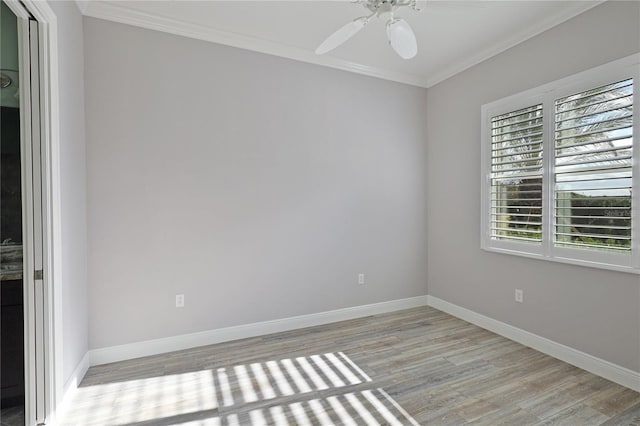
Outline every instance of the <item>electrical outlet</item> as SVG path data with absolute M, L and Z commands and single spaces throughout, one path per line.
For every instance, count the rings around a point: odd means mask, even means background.
M 184 303 L 185 303 L 183 294 L 179 294 L 175 296 L 175 303 L 177 308 L 181 308 L 184 307 Z
M 515 301 L 519 303 L 523 303 L 523 290 L 521 289 L 515 289 Z
M 358 284 L 365 284 L 365 274 L 363 273 L 359 273 L 358 276 Z

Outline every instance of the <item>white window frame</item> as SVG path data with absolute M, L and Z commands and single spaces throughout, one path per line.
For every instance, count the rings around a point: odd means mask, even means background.
M 635 54 L 532 89 L 483 105 L 481 109 L 482 120 L 481 127 L 481 174 L 481 249 L 488 251 L 585 266 L 640 274 L 640 54 Z M 554 132 L 555 100 L 570 95 L 620 81 L 632 77 L 634 81 L 633 94 L 634 98 L 633 121 L 632 198 L 631 225 L 632 246 L 630 254 L 623 254 L 555 246 L 553 238 L 554 176 L 555 167 L 554 144 Z M 543 103 L 543 136 L 542 241 L 542 245 L 513 241 L 503 241 L 492 238 L 490 223 L 491 219 L 491 119 L 496 116 L 532 106 Z

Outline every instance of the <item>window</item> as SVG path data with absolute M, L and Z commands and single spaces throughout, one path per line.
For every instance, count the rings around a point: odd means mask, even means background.
M 633 108 L 633 80 L 630 79 L 555 100 L 554 148 L 555 152 L 555 184 L 554 188 L 555 210 L 554 236 L 556 244 L 567 247 L 628 252 L 631 250 L 631 223 L 632 157 L 633 145 L 632 130 Z
M 640 54 L 629 57 L 487 105 L 482 106 L 483 175 L 482 186 L 482 247 L 487 250 L 631 272 L 640 273 L 640 203 L 638 195 L 640 188 L 640 147 L 637 141 L 639 115 L 633 101 L 638 99 Z

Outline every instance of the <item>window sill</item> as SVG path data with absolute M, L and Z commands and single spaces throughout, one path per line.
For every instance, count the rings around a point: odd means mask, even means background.
M 630 266 L 626 266 L 601 262 L 562 257 L 555 257 L 521 251 L 515 249 L 511 249 L 491 247 L 482 247 L 482 250 L 489 252 L 524 257 L 543 261 L 547 261 L 591 268 L 601 269 L 638 275 L 640 275 L 640 269 Z

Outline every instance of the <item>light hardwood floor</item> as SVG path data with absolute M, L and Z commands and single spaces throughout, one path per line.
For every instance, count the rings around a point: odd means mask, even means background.
M 429 307 L 422 307 L 403 311 L 220 344 L 94 367 L 89 370 L 61 425 L 251 425 L 387 425 L 586 425 L 640 425 L 640 394 Z

